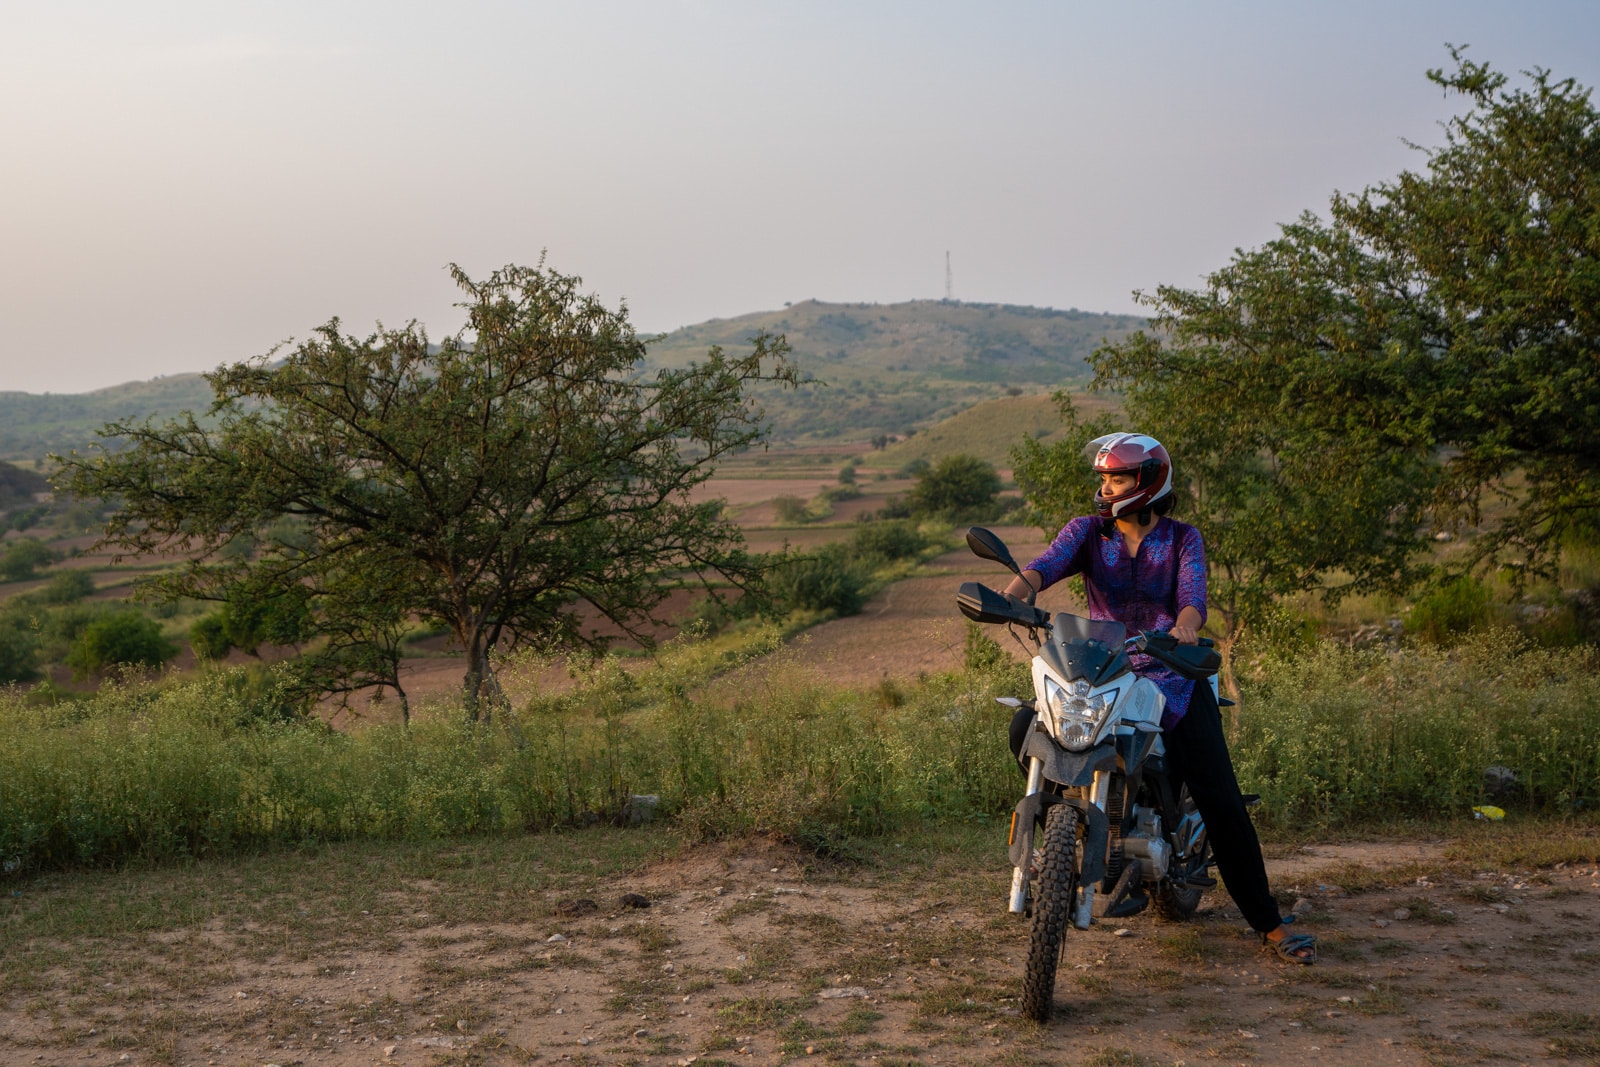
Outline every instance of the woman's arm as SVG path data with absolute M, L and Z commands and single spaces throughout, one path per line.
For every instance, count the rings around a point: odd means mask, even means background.
M 1029 569 L 1022 572 L 1020 576 L 1014 577 L 1004 590 L 1004 594 L 1026 600 L 1030 594 L 1035 594 L 1042 589 L 1043 577 L 1040 571 Z

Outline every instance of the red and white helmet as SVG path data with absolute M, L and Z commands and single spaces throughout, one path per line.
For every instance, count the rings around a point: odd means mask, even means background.
M 1169 455 L 1160 442 L 1149 436 L 1136 433 L 1121 432 L 1104 436 L 1091 442 L 1089 447 L 1095 449 L 1092 467 L 1096 473 L 1130 474 L 1135 476 L 1134 487 L 1120 494 L 1107 497 L 1097 488 L 1094 498 L 1097 512 L 1102 518 L 1114 518 L 1145 510 L 1172 492 L 1172 466 Z

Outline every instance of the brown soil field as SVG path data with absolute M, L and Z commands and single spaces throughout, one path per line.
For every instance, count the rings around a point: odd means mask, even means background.
M 842 685 L 868 685 L 887 678 L 902 680 L 961 666 L 967 624 L 955 607 L 955 593 L 962 581 L 979 581 L 996 588 L 1004 587 L 1010 576 L 1002 567 L 979 558 L 963 547 L 932 561 L 921 575 L 891 585 L 869 600 L 860 614 L 828 621 L 791 641 L 803 662 L 825 667 L 829 677 Z M 1028 527 L 993 527 L 1023 566 L 1048 544 L 1037 529 Z M 1041 595 L 1039 605 L 1050 610 L 1084 610 L 1069 583 Z M 1001 628 L 990 628 L 990 636 L 1023 660 L 1031 656 Z
M 761 839 L 683 847 L 662 830 L 593 830 L 452 846 L 344 846 L 167 870 L 54 875 L 16 886 L 0 906 L 0 1061 L 8 1064 L 379 1065 L 513 1064 L 636 1065 L 820 1064 L 895 1067 L 946 1065 L 1413 1064 L 1593 1062 L 1600 1052 L 1594 985 L 1600 974 L 1600 868 L 1570 864 L 1542 870 L 1484 868 L 1438 840 L 1331 845 L 1269 850 L 1272 882 L 1321 942 L 1322 962 L 1307 968 L 1265 954 L 1219 889 L 1208 894 L 1194 920 L 1167 925 L 1145 915 L 1068 933 L 1059 967 L 1054 1020 L 1042 1027 L 1018 1016 L 1027 922 L 1006 912 L 1002 829 L 994 841 L 981 849 L 920 834 L 880 845 L 866 863 L 839 865 Z

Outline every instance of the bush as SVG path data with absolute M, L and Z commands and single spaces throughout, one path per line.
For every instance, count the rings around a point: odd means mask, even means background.
M 786 610 L 825 611 L 847 616 L 859 612 L 865 600 L 867 579 L 843 545 L 826 545 L 813 554 L 791 557 L 777 564 L 769 579 L 769 588 L 779 605 Z
M 1417 601 L 1406 620 L 1406 631 L 1436 645 L 1447 644 L 1472 631 L 1486 628 L 1493 620 L 1492 599 L 1488 588 L 1477 579 L 1463 575 L 1433 590 Z
M 35 577 L 36 569 L 56 561 L 60 556 L 35 538 L 29 537 L 11 542 L 0 555 L 0 580 L 8 582 L 26 581 Z
M 782 495 L 774 498 L 773 503 L 776 517 L 779 522 L 790 524 L 805 522 L 808 518 L 806 502 L 801 497 L 790 495 Z
M 953 517 L 983 514 L 993 510 L 1001 487 L 1001 481 L 993 465 L 977 457 L 963 454 L 943 458 L 921 475 L 909 498 L 909 504 L 914 514 Z
M 0 685 L 31 681 L 39 675 L 38 650 L 38 639 L 28 626 L 26 618 L 16 614 L 0 615 Z
M 220 660 L 226 657 L 233 646 L 226 634 L 226 623 L 221 612 L 212 612 L 195 621 L 191 626 L 188 633 L 192 649 L 197 657 L 204 660 Z
M 65 661 L 80 677 L 116 666 L 157 667 L 177 655 L 178 647 L 163 636 L 159 627 L 154 621 L 135 611 L 125 610 L 101 616 L 88 623 L 79 635 Z
M 66 570 L 54 574 L 44 586 L 30 594 L 30 599 L 42 604 L 61 605 L 75 603 L 91 595 L 95 589 L 93 578 L 89 572 L 82 570 Z
M 895 561 L 914 557 L 930 544 L 915 523 L 903 520 L 868 522 L 858 527 L 851 536 L 850 547 L 853 554 L 861 558 L 876 558 L 888 561 Z

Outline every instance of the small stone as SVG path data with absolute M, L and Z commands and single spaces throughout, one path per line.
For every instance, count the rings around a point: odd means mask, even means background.
M 1243 1029 L 1236 1030 L 1237 1035 L 1245 1039 L 1255 1039 L 1259 1036 L 1257 1033 Z
M 455 1024 L 456 1029 L 461 1032 L 466 1032 L 468 1028 L 467 1020 L 462 1019 L 458 1019 Z
M 644 1028 L 638 1028 L 633 1033 L 633 1037 L 638 1038 L 647 1038 L 649 1035 L 649 1031 Z
M 577 1043 L 581 1046 L 586 1046 L 590 1044 L 592 1039 L 586 1036 L 582 1036 L 577 1039 Z
M 1409 908 L 1399 907 L 1394 910 L 1393 915 L 1395 920 L 1402 921 L 1408 920 L 1412 914 Z
M 1291 909 L 1291 914 L 1298 918 L 1302 918 L 1314 912 L 1316 905 L 1311 899 L 1302 897 L 1296 900 Z
M 559 933 L 555 933 L 548 937 L 545 943 L 550 944 L 559 944 L 568 943 L 570 939 Z
M 775 867 L 770 869 L 770 873 L 779 873 L 780 869 L 781 868 Z
M 1379 918 L 1374 920 L 1374 925 L 1380 928 L 1386 928 L 1391 925 L 1391 921 L 1386 919 Z
M 1119 937 L 1133 937 L 1133 931 L 1128 928 L 1119 928 L 1114 931 L 1114 936 Z
M 1338 1003 L 1347 1004 L 1351 1004 L 1355 1002 L 1355 998 L 1348 995 L 1343 995 L 1336 998 Z
M 722 896 L 727 892 L 726 887 L 718 885 L 720 886 L 713 887 L 712 892 L 714 896 Z
M 806 1045 L 805 1051 L 807 1055 L 815 1055 L 815 1046 L 811 1045 Z
M 1494 911 L 1500 914 L 1506 914 L 1509 910 L 1509 905 L 1502 903 L 1494 903 L 1488 906 Z
M 670 963 L 665 963 L 661 968 L 662 972 L 670 975 L 674 973 L 676 969 L 674 964 Z
M 622 895 L 620 899 L 621 905 L 626 908 L 641 909 L 650 908 L 651 902 L 648 898 L 641 894 L 630 892 Z
M 821 990 L 817 995 L 821 999 L 866 998 L 869 994 L 868 990 L 863 987 L 835 987 Z
M 398 1050 L 398 1045 L 391 1044 L 384 1047 L 383 1054 L 385 1058 L 392 1058 Z

